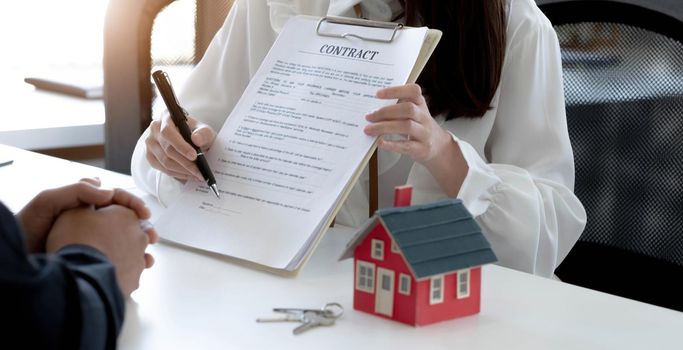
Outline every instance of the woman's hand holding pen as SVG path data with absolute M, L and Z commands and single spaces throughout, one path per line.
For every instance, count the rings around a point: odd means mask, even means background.
M 174 124 L 170 116 L 167 112 L 161 119 L 153 121 L 150 126 L 150 132 L 145 141 L 147 148 L 146 158 L 153 167 L 171 176 L 183 181 L 194 178 L 204 181 L 204 179 L 197 167 L 195 160 L 197 155 L 195 149 L 185 141 Z M 214 142 L 216 135 L 215 131 L 209 126 L 200 122 L 193 118 L 188 116 L 187 119 L 188 124 L 192 131 L 192 142 L 203 150 L 207 150 Z
M 396 104 L 383 107 L 366 115 L 366 120 L 371 123 L 363 129 L 368 136 L 380 136 L 378 148 L 406 155 L 426 167 L 449 196 L 456 196 L 467 173 L 468 167 L 458 145 L 450 134 L 439 125 L 431 115 L 419 85 L 415 84 L 402 85 L 382 89 L 377 92 L 377 97 L 381 99 L 398 99 Z M 386 140 L 385 135 L 400 134 L 405 136 L 406 140 L 394 141 Z

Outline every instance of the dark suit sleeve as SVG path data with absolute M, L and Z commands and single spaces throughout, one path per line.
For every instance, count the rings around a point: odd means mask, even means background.
M 114 269 L 103 254 L 93 248 L 79 245 L 67 246 L 55 254 L 28 255 L 22 234 L 12 213 L 0 202 L 0 333 L 4 344 L 21 344 L 23 348 L 58 349 L 115 349 L 116 339 L 122 325 L 124 312 L 124 300 L 116 282 Z

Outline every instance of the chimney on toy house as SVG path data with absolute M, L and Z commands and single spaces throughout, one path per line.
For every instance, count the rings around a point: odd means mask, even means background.
M 404 185 L 395 187 L 394 194 L 394 207 L 406 207 L 411 205 L 412 189 L 412 185 Z

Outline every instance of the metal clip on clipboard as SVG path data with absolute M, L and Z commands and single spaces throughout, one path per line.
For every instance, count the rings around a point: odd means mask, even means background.
M 327 16 L 321 18 L 318 22 L 316 30 L 317 35 L 327 37 L 340 38 L 344 39 L 350 37 L 354 37 L 366 41 L 385 43 L 392 43 L 399 30 L 404 28 L 404 25 L 400 23 L 385 22 L 360 19 Z M 392 29 L 391 37 L 387 39 L 381 38 L 372 38 L 346 32 L 342 33 L 330 33 L 320 30 L 324 23 L 358 26 L 385 29 Z M 378 152 L 376 148 L 369 162 L 369 217 L 372 217 L 378 208 Z
M 398 30 L 402 29 L 404 25 L 400 23 L 385 22 L 341 17 L 327 16 L 321 18 L 318 22 L 316 29 L 316 33 L 320 36 L 340 38 L 354 37 L 365 41 L 369 41 L 385 43 L 391 43 L 394 39 Z M 351 25 L 384 29 L 393 29 L 390 39 L 374 38 L 366 37 L 351 33 L 327 33 L 320 30 L 324 22 L 335 24 Z

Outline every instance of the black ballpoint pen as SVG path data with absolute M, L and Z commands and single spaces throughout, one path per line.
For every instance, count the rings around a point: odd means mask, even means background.
M 219 197 L 219 192 L 217 187 L 215 178 L 201 149 L 194 144 L 191 140 L 191 131 L 187 123 L 187 119 L 185 111 L 179 104 L 170 82 L 168 74 L 160 70 L 156 70 L 152 75 L 158 89 L 174 123 L 185 141 L 193 147 L 197 153 L 196 164 L 199 170 L 209 186 L 217 197 Z

